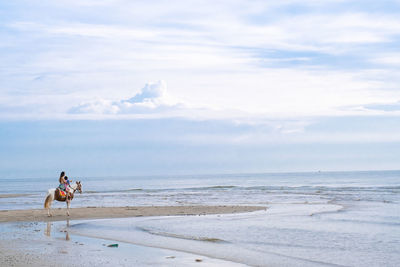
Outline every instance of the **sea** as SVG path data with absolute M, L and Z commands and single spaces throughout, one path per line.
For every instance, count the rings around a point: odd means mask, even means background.
M 80 180 L 82 184 L 83 194 L 76 194 L 71 207 L 155 206 L 186 205 L 252 205 L 266 207 L 266 210 L 240 214 L 150 217 L 92 220 L 71 222 L 70 231 L 77 235 L 99 238 L 202 255 L 212 258 L 253 266 L 400 266 L 400 171 L 365 171 L 361 172 L 322 172 L 203 175 L 108 177 L 72 177 L 71 180 Z M 42 209 L 47 190 L 56 187 L 58 178 L 10 178 L 2 177 L 0 181 L 0 210 L 27 209 Z M 54 208 L 65 207 L 65 203 L 53 203 Z

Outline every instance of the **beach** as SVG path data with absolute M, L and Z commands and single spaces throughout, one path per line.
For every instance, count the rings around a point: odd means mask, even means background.
M 48 217 L 44 209 L 30 210 L 6 210 L 0 211 L 0 227 L 1 231 L 0 246 L 0 266 L 94 266 L 117 266 L 148 265 L 167 266 L 171 264 L 175 266 L 189 266 L 205 262 L 208 266 L 239 266 L 241 265 L 192 254 L 124 243 L 118 242 L 119 247 L 114 249 L 106 246 L 111 241 L 98 238 L 90 238 L 69 234 L 69 227 L 77 220 L 89 220 L 103 218 L 120 218 L 150 216 L 202 215 L 251 212 L 266 209 L 261 207 L 243 206 L 170 206 L 156 207 L 97 207 L 75 208 L 70 210 L 72 216 L 65 216 L 66 210 L 60 208 L 52 210 L 53 216 Z M 78 260 L 71 261 L 71 257 Z
M 72 220 L 81 219 L 79 220 L 88 219 L 113 218 L 135 217 L 144 216 L 163 216 L 186 215 L 196 215 L 219 214 L 234 213 L 249 212 L 266 209 L 264 207 L 248 206 L 151 206 L 145 207 L 141 206 L 131 207 L 94 207 L 74 208 L 70 209 L 70 216 L 66 216 L 66 209 L 62 208 L 52 209 L 52 216 L 48 217 L 46 209 L 14 210 L 0 210 L 0 222 L 9 222 L 24 221 L 28 222 L 41 221 L 62 221 L 67 219 Z
M 113 183 L 106 183 L 111 179 L 98 177 L 82 179 L 83 193 L 75 195 L 71 205 L 70 216 L 66 216 L 66 206 L 64 202 L 54 202 L 52 206 L 52 217 L 48 217 L 43 205 L 47 189 L 54 183 L 52 179 L 0 179 L 0 266 L 238 266 L 399 266 L 400 231 L 398 206 L 400 202 L 400 171 L 388 172 L 354 172 L 218 175 L 162 177 L 129 177 L 113 178 Z M 116 243 L 119 247 L 107 247 Z

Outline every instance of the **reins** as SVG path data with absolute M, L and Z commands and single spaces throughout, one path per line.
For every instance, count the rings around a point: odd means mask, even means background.
M 74 189 L 73 190 L 73 192 L 71 192 L 72 196 L 71 200 L 73 197 L 73 196 L 78 189 L 79 185 L 77 184 L 76 183 L 76 188 L 74 188 L 71 186 L 69 187 Z M 68 198 L 68 196 L 65 197 Z
M 72 193 L 74 194 L 78 189 L 79 185 L 77 184 L 75 185 L 77 185 L 75 189 L 74 188 Z M 74 187 L 69 186 L 72 188 Z

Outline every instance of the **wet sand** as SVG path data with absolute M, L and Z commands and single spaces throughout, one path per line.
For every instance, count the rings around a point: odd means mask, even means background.
M 52 209 L 53 217 L 48 217 L 45 209 L 17 210 L 0 210 L 0 266 L 117 266 L 196 266 L 200 263 L 210 266 L 243 266 L 232 262 L 215 259 L 198 255 L 159 248 L 147 247 L 101 239 L 70 235 L 68 229 L 71 220 L 87 220 L 109 218 L 120 218 L 146 216 L 204 215 L 213 214 L 243 213 L 267 209 L 264 207 L 252 206 L 143 206 L 137 207 L 96 207 L 74 208 L 69 211 L 71 215 L 67 217 L 65 208 Z M 111 243 L 119 243 L 119 247 L 115 249 L 106 246 Z
M 163 216 L 186 215 L 198 215 L 217 214 L 240 213 L 262 210 L 266 209 L 265 207 L 255 206 L 135 206 L 129 207 L 94 207 L 74 208 L 70 209 L 70 216 L 66 216 L 66 208 L 51 209 L 52 216 L 48 218 L 46 209 L 16 210 L 0 210 L 0 222 L 12 222 L 23 221 L 27 222 L 46 221 L 60 221 L 68 219 L 74 220 L 81 219 L 122 218 L 128 217 L 151 216 Z
M 165 249 L 141 246 L 111 240 L 107 240 L 96 238 L 91 238 L 69 234 L 69 226 L 70 222 L 68 221 L 48 222 L 18 222 L 0 223 L 0 266 L 39 266 L 43 267 L 58 266 L 66 267 L 97 266 L 179 266 L 186 267 L 203 265 L 204 266 L 223 267 L 244 266 L 228 261 L 220 260 L 194 254 Z M 119 247 L 108 247 L 108 245 L 118 243 Z
M 20 197 L 29 196 L 32 194 L 0 194 L 0 198 L 13 198 Z

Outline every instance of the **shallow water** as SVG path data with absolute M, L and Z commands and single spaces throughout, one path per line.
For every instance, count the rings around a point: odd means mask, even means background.
M 82 180 L 84 193 L 74 199 L 72 206 L 189 205 L 259 205 L 268 207 L 267 211 L 244 214 L 228 215 L 117 219 L 92 221 L 74 225 L 71 230 L 77 233 L 144 245 L 178 250 L 255 266 L 323 266 L 327 265 L 352 266 L 400 266 L 400 171 L 388 171 L 386 172 L 357 172 L 303 173 L 235 175 L 205 175 L 201 176 L 161 177 L 86 178 Z M 54 181 L 49 179 L 39 179 L 34 182 L 23 179 L 15 181 L 2 179 L 0 193 L 22 193 L 33 194 L 29 197 L 5 198 L 0 199 L 0 209 L 40 208 L 44 199 L 43 188 L 51 187 Z M 63 207 L 64 203 L 57 203 L 58 207 Z
M 116 240 L 157 247 L 168 248 L 256 266 L 324 266 L 329 265 L 352 266 L 399 266 L 400 240 L 400 228 L 393 215 L 388 222 L 381 217 L 379 221 L 375 218 L 389 212 L 377 204 L 372 212 L 368 207 L 343 209 L 341 205 L 323 204 L 272 204 L 267 212 L 256 212 L 247 214 L 229 215 L 193 216 L 161 218 L 135 218 L 111 220 L 104 220 L 73 225 L 72 231 L 85 235 L 110 238 Z
M 78 266 L 180 266 L 184 267 L 191 266 L 200 266 L 198 261 L 209 266 L 221 267 L 226 266 L 246 266 L 239 264 L 234 264 L 230 262 L 187 253 L 135 245 L 130 243 L 118 242 L 118 247 L 107 247 L 111 244 L 115 244 L 115 241 L 107 240 L 100 238 L 91 238 L 72 234 L 69 229 L 80 221 L 60 221 L 58 222 L 22 222 L 0 223 L 0 266 L 67 266 L 69 267 Z
M 125 177 L 106 177 L 78 178 L 82 183 L 84 194 L 76 194 L 72 206 L 76 207 L 91 206 L 121 206 L 148 205 L 239 204 L 264 205 L 272 203 L 326 203 L 330 201 L 365 201 L 394 203 L 399 201 L 398 196 L 400 192 L 400 171 L 387 171 L 385 172 L 335 172 L 260 174 L 218 175 L 180 176 Z M 0 198 L 0 210 L 42 208 L 47 189 L 57 187 L 57 178 L 25 179 L 14 179 L 0 178 L 0 196 L 6 194 L 29 194 L 23 197 L 12 197 Z M 64 207 L 66 203 L 55 203 L 55 207 Z

